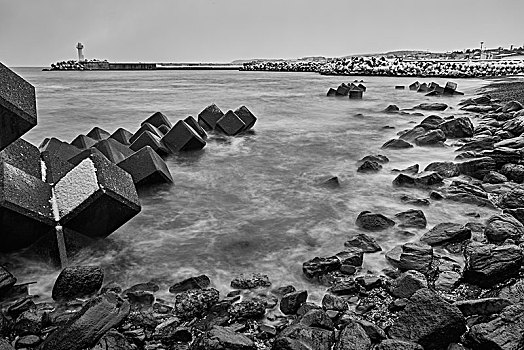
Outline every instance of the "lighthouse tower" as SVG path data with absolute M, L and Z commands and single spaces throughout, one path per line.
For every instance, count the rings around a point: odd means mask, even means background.
M 82 43 L 78 42 L 76 47 L 78 51 L 78 61 L 84 61 L 85 59 L 83 53 L 82 49 L 83 51 L 84 45 Z

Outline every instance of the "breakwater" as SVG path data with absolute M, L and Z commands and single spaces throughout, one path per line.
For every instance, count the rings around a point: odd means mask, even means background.
M 487 60 L 470 61 L 422 60 L 404 60 L 399 58 L 391 59 L 384 57 L 354 57 L 329 59 L 324 62 L 306 61 L 269 61 L 263 62 L 257 61 L 243 64 L 242 71 L 269 71 L 292 72 L 315 72 L 325 75 L 351 75 L 374 76 L 423 77 L 442 77 L 465 78 L 507 76 L 524 74 L 524 61 L 518 61 Z

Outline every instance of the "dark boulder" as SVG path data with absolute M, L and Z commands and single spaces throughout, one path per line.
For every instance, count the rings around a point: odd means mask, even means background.
M 343 312 L 347 311 L 349 308 L 348 302 L 345 298 L 338 296 L 330 294 L 325 294 L 322 299 L 321 303 L 322 307 L 322 309 L 327 311 L 332 310 L 336 311 Z
M 397 298 L 408 298 L 412 296 L 417 290 L 429 287 L 425 276 L 420 272 L 413 270 L 408 270 L 402 274 L 392 282 L 389 290 L 392 295 Z
M 286 294 L 282 298 L 280 302 L 280 309 L 282 313 L 288 315 L 292 315 L 296 314 L 301 305 L 307 301 L 308 293 L 305 289 L 301 291 L 298 291 Z
M 194 344 L 192 344 L 191 349 L 194 350 L 254 350 L 256 349 L 255 343 L 245 335 L 237 333 L 227 327 L 214 326 L 212 329 L 204 333 L 196 339 Z
M 366 230 L 375 231 L 384 230 L 390 227 L 395 225 L 394 221 L 381 214 L 372 213 L 368 211 L 362 211 L 358 216 L 356 220 L 356 225 Z
M 420 168 L 418 164 L 414 164 L 403 169 L 393 169 L 392 172 L 397 173 L 402 173 L 414 175 L 418 174 Z
M 443 131 L 447 138 L 455 138 L 472 137 L 474 132 L 474 128 L 471 120 L 467 117 L 461 117 L 457 118 L 451 119 L 439 124 L 438 128 Z
M 62 270 L 55 282 L 52 292 L 53 299 L 62 301 L 71 300 L 77 298 L 89 296 L 99 291 L 102 286 L 104 275 L 103 270 L 97 266 L 71 266 Z
M 393 104 L 391 104 L 386 107 L 384 111 L 388 113 L 394 113 L 399 111 L 400 110 L 398 106 Z
M 395 214 L 395 216 L 400 222 L 399 227 L 406 228 L 406 227 L 425 228 L 427 223 L 425 216 L 422 210 L 409 209 L 411 210 Z
M 522 183 L 524 180 L 524 165 L 514 164 L 507 163 L 509 164 L 505 164 L 500 170 L 500 173 L 505 176 L 510 180 L 515 182 L 518 183 Z
M 349 321 L 341 331 L 335 343 L 333 350 L 367 350 L 371 349 L 371 341 L 367 334 L 359 323 L 354 321 Z
M 257 273 L 253 273 L 251 274 L 241 274 L 233 279 L 231 282 L 231 287 L 238 289 L 251 289 L 261 287 L 267 287 L 271 286 L 271 282 L 269 280 L 268 276 L 263 274 Z
M 423 103 L 416 106 L 415 107 L 415 108 L 425 110 L 429 110 L 442 111 L 448 108 L 448 105 L 443 103 Z
M 495 284 L 517 275 L 524 259 L 524 255 L 521 248 L 515 245 L 509 245 L 498 246 L 491 244 L 485 244 L 473 242 L 464 249 L 465 265 L 463 275 L 465 281 L 469 283 L 478 285 L 482 287 L 489 287 Z
M 454 302 L 453 305 L 457 306 L 461 311 L 465 317 L 476 315 L 489 315 L 496 314 L 500 313 L 503 309 L 514 304 L 507 299 L 499 298 L 480 298 L 482 299 L 465 300 Z
M 508 181 L 507 177 L 495 171 L 491 171 L 487 173 L 482 180 L 485 183 L 494 184 L 498 184 L 503 183 Z
M 208 288 L 209 289 L 190 290 L 180 293 L 175 296 L 175 302 L 174 309 L 178 317 L 185 319 L 190 319 L 203 316 L 212 306 L 218 302 L 219 298 L 219 293 L 216 289 Z
M 401 187 L 420 187 L 422 188 L 442 184 L 443 179 L 440 175 L 435 172 L 422 172 L 422 173 L 412 176 L 405 174 L 399 174 L 393 181 L 393 185 Z
M 181 281 L 176 283 L 169 288 L 169 293 L 178 293 L 193 289 L 204 289 L 210 287 L 211 282 L 208 276 L 204 275 L 200 275 L 198 276 L 190 277 Z
M 492 216 L 486 221 L 486 225 L 484 233 L 489 242 L 494 243 L 503 243 L 507 239 L 511 239 L 516 242 L 519 242 L 524 234 L 524 226 L 521 222 L 516 219 L 511 215 L 507 214 L 498 214 Z
M 417 126 L 409 130 L 405 130 L 398 133 L 396 134 L 399 135 L 399 139 L 406 141 L 413 141 L 417 138 L 421 136 L 425 135 L 426 131 L 423 127 L 419 126 Z
M 401 139 L 392 139 L 383 144 L 384 145 L 380 148 L 387 149 L 399 149 L 412 148 L 413 146 L 408 142 Z
M 386 259 L 394 266 L 404 271 L 411 270 L 415 270 L 425 274 L 431 269 L 433 258 L 433 250 L 431 246 L 421 243 L 413 243 L 409 242 L 401 246 L 398 246 L 386 253 Z
M 454 177 L 460 175 L 459 169 L 457 165 L 458 164 L 456 164 L 452 162 L 432 162 L 423 170 L 426 171 L 431 171 L 435 172 L 441 176 L 441 177 L 446 178 Z
M 382 250 L 374 238 L 362 233 L 354 234 L 348 237 L 348 240 L 344 244 L 345 247 L 349 247 L 361 249 L 360 250 L 365 253 L 370 253 L 377 252 Z
M 445 244 L 459 242 L 471 238 L 471 230 L 467 226 L 455 223 L 451 223 L 441 223 L 435 226 L 421 237 L 420 241 L 432 246 L 444 245 Z
M 414 141 L 415 141 L 416 145 L 421 146 L 443 146 L 445 141 L 446 141 L 446 136 L 442 130 L 432 130 L 430 131 L 429 131 L 423 135 L 416 137 Z
M 357 172 L 362 172 L 366 173 L 373 172 L 377 172 L 381 170 L 382 168 L 382 164 L 381 166 L 378 162 L 372 161 L 368 161 L 366 160 L 358 167 Z
M 511 190 L 500 195 L 498 199 L 498 206 L 504 209 L 511 209 L 524 208 L 524 189 L 515 188 Z
M 496 171 L 496 164 L 492 157 L 483 157 L 481 158 L 477 158 L 465 161 L 461 163 L 457 163 L 458 168 L 461 174 L 470 176 L 479 179 L 483 179 L 485 175 L 492 171 Z
M 421 127 L 428 131 L 430 130 L 437 129 L 439 125 L 445 121 L 444 119 L 439 116 L 435 115 L 430 115 L 422 120 L 419 125 Z
M 519 111 L 523 109 L 524 109 L 524 107 L 520 102 L 516 101 L 511 101 L 509 102 L 508 102 L 503 106 L 501 111 L 504 113 Z
M 2 266 L 0 266 L 0 295 L 1 295 L 7 292 L 14 286 L 17 281 L 17 279 L 6 269 Z
M 252 299 L 250 300 L 244 300 L 239 302 L 232 305 L 228 308 L 228 312 L 231 318 L 240 320 L 253 319 L 259 319 L 263 318 L 265 314 L 266 304 L 263 300 L 257 299 Z
M 375 350 L 425 350 L 422 346 L 417 343 L 399 340 L 393 339 L 386 339 L 376 346 Z
M 384 155 L 378 154 L 376 155 L 368 155 L 359 160 L 359 162 L 363 162 L 367 161 L 376 162 L 382 164 L 388 163 L 389 161 L 388 157 Z
M 300 323 L 296 323 L 289 326 L 282 331 L 277 337 L 273 345 L 272 349 L 275 350 L 331 350 L 335 340 L 334 333 L 332 330 L 316 327 L 310 327 Z
M 424 349 L 435 350 L 445 349 L 449 343 L 459 341 L 461 336 L 466 330 L 466 322 L 461 312 L 457 307 L 450 304 L 428 289 L 420 289 L 411 296 L 405 309 L 400 312 L 398 319 L 396 319 L 389 330 L 389 336 L 394 339 L 405 340 L 418 343 L 424 347 Z
M 135 346 L 130 343 L 123 335 L 116 330 L 112 329 L 105 334 L 100 340 L 96 346 L 90 350 L 134 350 Z
M 524 314 L 524 304 L 519 304 L 507 307 L 501 312 L 500 316 L 493 319 L 488 322 L 476 324 L 472 326 L 466 336 L 468 343 L 475 349 L 517 350 L 522 349 L 524 344 Z
M 349 280 L 344 280 L 336 283 L 328 289 L 328 292 L 332 293 L 332 294 L 340 296 L 341 295 L 354 295 L 359 293 L 361 289 L 360 284 L 356 281 L 352 279 L 347 279 Z
M 119 326 L 125 318 L 129 315 L 130 309 L 130 304 L 111 292 L 110 292 L 92 299 L 66 323 L 58 329 L 51 333 L 42 344 L 39 349 L 42 350 L 80 350 L 94 346 L 106 332 L 115 327 Z
M 302 268 L 304 275 L 308 278 L 313 278 L 322 276 L 330 272 L 338 270 L 341 266 L 341 263 L 338 257 L 334 256 L 330 257 L 316 257 L 308 261 L 304 262 Z

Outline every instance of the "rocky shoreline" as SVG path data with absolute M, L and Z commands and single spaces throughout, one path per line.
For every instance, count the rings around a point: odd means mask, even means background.
M 380 76 L 415 77 L 434 77 L 471 78 L 508 76 L 524 74 L 524 61 L 477 61 L 413 60 L 404 60 L 400 58 L 390 59 L 380 56 L 332 58 L 325 61 L 256 61 L 244 63 L 242 71 L 267 71 L 290 72 L 315 72 L 323 75 Z
M 171 283 L 169 290 L 171 298 L 159 298 L 160 286 L 147 281 L 133 286 L 120 286 L 104 279 L 104 272 L 97 266 L 73 266 L 63 269 L 53 286 L 52 302 L 45 303 L 29 293 L 29 284 L 17 284 L 17 279 L 4 268 L 0 268 L 0 349 L 149 349 L 336 349 L 424 349 L 475 350 L 494 349 L 521 350 L 524 343 L 524 186 L 524 167 L 522 160 L 524 113 L 523 100 L 506 102 L 492 98 L 501 92 L 495 90 L 492 94 L 464 99 L 459 105 L 473 117 L 443 118 L 435 114 L 449 107 L 443 103 L 424 104 L 415 107 L 431 115 L 422 118 L 412 129 L 399 132 L 397 138 L 385 142 L 381 148 L 402 152 L 402 148 L 454 146 L 459 152 L 454 162 L 433 162 L 420 173 L 418 164 L 398 171 L 392 186 L 418 188 L 428 193 L 426 198 L 416 198 L 406 195 L 401 200 L 415 208 L 392 216 L 362 211 L 354 221 L 360 232 L 347 238 L 341 249 L 329 256 L 314 257 L 302 264 L 304 277 L 312 283 L 325 286 L 326 292 L 319 305 L 308 302 L 308 292 L 289 285 L 272 285 L 271 276 L 255 273 L 236 276 L 231 282 L 231 290 L 224 297 L 215 289 L 209 277 L 202 275 Z M 402 229 L 425 228 L 427 223 L 423 208 L 436 201 L 452 201 L 493 208 L 500 211 L 481 224 L 473 222 L 464 225 L 452 222 L 443 222 L 430 229 L 417 240 L 404 243 L 385 253 L 391 268 L 378 272 L 362 271 L 362 265 L 366 255 L 383 250 L 372 237 L 372 233 L 395 226 Z M 371 176 L 380 171 L 389 158 L 379 154 L 369 154 L 358 163 L 358 172 Z M 387 110 L 393 116 L 398 113 L 412 113 L 413 109 L 403 109 L 391 104 Z M 325 184 L 335 190 L 339 179 L 331 177 Z

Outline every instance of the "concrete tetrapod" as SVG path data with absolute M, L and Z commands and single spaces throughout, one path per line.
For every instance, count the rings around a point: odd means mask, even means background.
M 162 139 L 163 143 L 173 152 L 186 151 L 193 151 L 202 149 L 207 143 L 197 134 L 195 130 L 182 120 L 179 120 L 173 127 Z
M 158 183 L 172 183 L 173 179 L 166 164 L 158 154 L 149 146 L 146 146 L 119 163 L 117 165 L 131 175 L 136 186 Z
M 0 151 L 23 135 L 37 124 L 36 100 L 34 87 L 1 63 L 0 64 Z

